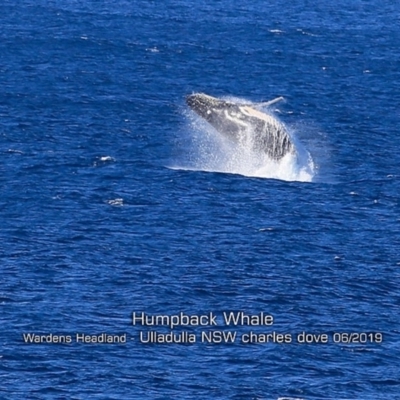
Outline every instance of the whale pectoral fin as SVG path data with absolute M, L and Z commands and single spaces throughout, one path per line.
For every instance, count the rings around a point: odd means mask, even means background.
M 281 97 L 278 97 L 274 99 L 267 102 L 258 103 L 259 106 L 267 107 L 271 106 L 271 105 L 283 100 L 284 100 L 284 97 L 280 96 Z
M 284 100 L 284 97 L 281 96 L 266 102 L 252 103 L 248 103 L 250 104 L 244 103 L 240 104 L 241 106 L 256 107 L 268 107 L 280 101 Z

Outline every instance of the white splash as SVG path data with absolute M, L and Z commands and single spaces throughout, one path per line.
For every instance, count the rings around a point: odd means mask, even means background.
M 314 163 L 310 155 L 298 141 L 292 131 L 286 127 L 296 147 L 296 154 L 287 154 L 279 161 L 273 160 L 265 153 L 255 150 L 251 139 L 252 135 L 244 135 L 238 143 L 234 143 L 225 138 L 217 132 L 206 122 L 190 112 L 188 131 L 191 139 L 183 165 L 170 167 L 174 169 L 194 170 L 237 174 L 250 177 L 257 177 L 292 181 L 311 182 L 315 174 L 315 168 Z M 250 103 L 246 100 L 239 99 L 243 102 Z
M 99 156 L 93 164 L 93 166 L 97 167 L 106 165 L 107 164 L 111 163 L 116 161 L 115 158 L 114 158 L 110 156 Z
M 304 400 L 303 398 L 299 398 L 287 397 L 280 397 L 276 400 Z
M 112 199 L 107 201 L 108 204 L 114 206 L 123 206 L 124 204 L 124 200 L 121 198 L 115 198 L 117 199 Z

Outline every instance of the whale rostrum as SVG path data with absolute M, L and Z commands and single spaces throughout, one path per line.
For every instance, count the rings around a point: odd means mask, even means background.
M 249 138 L 252 144 L 253 150 L 266 153 L 269 157 L 275 160 L 279 160 L 289 153 L 295 154 L 296 150 L 291 138 L 284 125 L 276 118 L 271 114 L 255 109 L 254 106 L 216 98 L 202 93 L 196 93 L 186 96 L 186 102 L 191 109 L 210 124 L 222 135 L 237 143 L 245 138 Z M 280 97 L 259 105 L 267 107 L 283 99 L 284 98 Z

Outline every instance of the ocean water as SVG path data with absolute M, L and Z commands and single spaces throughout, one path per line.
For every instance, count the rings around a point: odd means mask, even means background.
M 1 172 L 0 399 L 261 399 L 265 400 L 372 399 L 400 399 L 400 200 L 400 54 L 399 4 L 373 0 L 264 2 L 170 0 L 163 2 L 140 1 L 4 0 L 0 6 L 0 132 Z M 230 145 L 186 108 L 185 95 L 201 91 L 217 97 L 232 97 L 256 104 L 282 95 L 286 101 L 273 105 L 272 112 L 289 129 L 305 158 L 277 163 Z M 146 343 L 149 333 L 194 335 L 195 343 Z M 133 318 L 143 312 L 148 316 L 165 316 L 163 325 L 148 326 Z M 256 316 L 227 326 L 224 312 Z M 98 341 L 105 333 L 121 343 L 84 343 L 81 336 Z M 191 316 L 191 325 L 171 326 L 171 320 L 180 315 Z

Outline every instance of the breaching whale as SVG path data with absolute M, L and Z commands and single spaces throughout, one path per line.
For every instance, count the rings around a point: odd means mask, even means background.
M 270 158 L 278 161 L 289 153 L 295 154 L 296 150 L 289 134 L 282 123 L 270 114 L 260 111 L 249 105 L 234 102 L 216 98 L 202 93 L 196 93 L 186 96 L 186 102 L 191 109 L 215 128 L 219 133 L 237 143 L 244 138 L 249 138 L 255 151 L 265 152 Z M 270 105 L 282 99 L 281 97 L 276 99 L 262 104 L 266 106 Z

